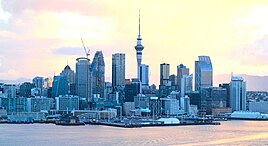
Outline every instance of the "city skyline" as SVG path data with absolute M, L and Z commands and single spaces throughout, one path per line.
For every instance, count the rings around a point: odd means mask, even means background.
M 267 12 L 268 2 L 262 1 L 257 2 L 249 1 L 237 1 L 233 2 L 223 1 L 217 2 L 211 1 L 193 2 L 197 5 L 192 5 L 193 1 L 187 2 L 179 2 L 175 1 L 163 2 L 145 1 L 131 2 L 117 1 L 111 2 L 97 1 L 79 1 L 75 2 L 49 1 L 35 1 L 29 0 L 22 3 L 18 1 L 1 1 L 0 16 L 0 23 L 1 27 L 0 34 L 0 39 L 2 46 L 0 50 L 0 79 L 15 79 L 23 77 L 30 79 L 36 76 L 51 77 L 55 74 L 59 75 L 63 68 L 68 64 L 75 70 L 75 59 L 79 57 L 84 57 L 84 54 L 80 38 L 84 38 L 86 46 L 91 49 L 91 54 L 90 59 L 93 60 L 93 54 L 97 51 L 102 51 L 106 64 L 105 73 L 106 81 L 111 81 L 112 71 L 112 54 L 117 53 L 126 53 L 126 78 L 131 78 L 136 77 L 137 71 L 131 66 L 136 65 L 136 54 L 133 48 L 136 44 L 138 20 L 138 10 L 141 9 L 143 44 L 145 48 L 143 52 L 143 63 L 148 64 L 150 68 L 149 78 L 150 84 L 159 84 L 159 64 L 164 63 L 170 64 L 170 74 L 176 74 L 176 66 L 182 63 L 190 68 L 190 74 L 194 72 L 194 62 L 198 56 L 203 55 L 210 56 L 213 63 L 213 75 L 236 73 L 234 74 L 268 75 L 266 59 L 267 36 L 268 32 L 266 18 L 268 14 Z

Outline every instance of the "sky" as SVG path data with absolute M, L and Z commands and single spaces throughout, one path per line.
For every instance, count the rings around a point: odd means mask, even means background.
M 268 1 L 242 0 L 204 0 L 200 1 L 192 0 L 158 0 L 132 0 L 128 1 L 122 0 L 11 0 L 0 0 L 0 80 L 7 79 L 15 80 L 21 78 L 31 79 L 36 76 L 51 77 L 59 74 L 68 63 L 75 71 L 75 66 L 76 58 L 85 56 L 80 38 L 82 37 L 86 45 L 91 51 L 91 61 L 96 51 L 102 51 L 104 55 L 106 67 L 106 81 L 111 81 L 111 69 L 112 61 L 111 56 L 115 53 L 126 53 L 126 77 L 131 78 L 136 77 L 136 55 L 134 47 L 135 46 L 138 33 L 138 22 L 139 8 L 141 15 L 141 35 L 144 48 L 142 62 L 144 64 L 148 64 L 150 68 L 150 84 L 159 84 L 160 63 L 170 63 L 171 74 L 176 74 L 176 66 L 182 63 L 190 68 L 190 72 L 194 73 L 194 61 L 197 60 L 199 55 L 207 55 L 211 57 L 214 75 L 235 73 L 240 74 L 258 75 L 263 76 L 268 75 Z

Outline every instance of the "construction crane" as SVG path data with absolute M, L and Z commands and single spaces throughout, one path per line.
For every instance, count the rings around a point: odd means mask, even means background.
M 88 106 L 88 101 L 89 101 L 88 97 L 89 99 L 88 92 L 89 82 L 88 79 L 89 81 L 88 75 L 89 77 L 89 71 L 87 70 L 89 70 L 88 66 L 89 68 L 89 63 L 90 49 L 86 50 L 88 49 L 85 47 L 83 39 L 81 37 L 81 40 L 85 53 L 87 59 L 86 70 L 86 102 Z

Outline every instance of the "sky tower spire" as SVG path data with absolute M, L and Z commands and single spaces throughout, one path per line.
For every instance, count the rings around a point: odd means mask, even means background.
M 137 41 L 137 45 L 135 47 L 136 52 L 137 66 L 137 77 L 140 81 L 141 80 L 140 75 L 140 68 L 142 60 L 142 51 L 144 48 L 144 46 L 142 46 L 142 41 L 141 43 L 142 39 L 140 33 L 140 9 L 139 11 L 139 29 Z

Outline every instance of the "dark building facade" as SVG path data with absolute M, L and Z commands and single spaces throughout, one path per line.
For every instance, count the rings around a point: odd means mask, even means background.
M 68 84 L 66 76 L 54 76 L 52 87 L 52 97 L 58 97 L 59 95 L 63 95 L 63 96 L 68 94 Z
M 31 89 L 35 87 L 35 85 L 29 82 L 25 82 L 21 85 L 20 86 L 19 91 L 19 95 L 25 97 L 30 97 L 31 95 Z
M 225 88 L 217 87 L 209 87 L 207 88 L 202 88 L 201 97 L 201 110 L 205 112 L 207 113 L 205 114 L 212 114 L 212 109 L 215 108 L 224 108 L 226 107 L 227 91 Z

